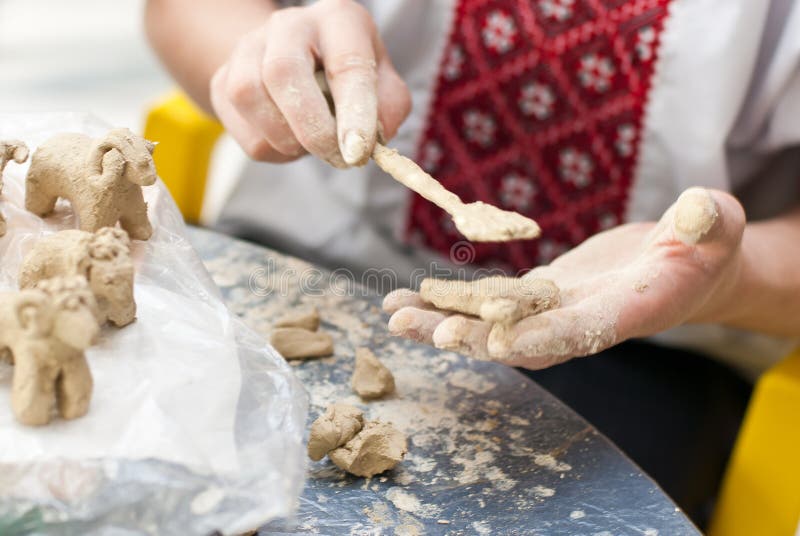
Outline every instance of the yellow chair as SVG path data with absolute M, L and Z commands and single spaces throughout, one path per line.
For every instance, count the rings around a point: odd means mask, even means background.
M 170 94 L 153 106 L 147 115 L 144 134 L 146 138 L 159 144 L 154 154 L 154 159 L 159 175 L 167 186 L 187 222 L 195 224 L 199 221 L 202 207 L 211 155 L 215 144 L 223 129 L 221 125 L 198 109 L 190 100 L 178 91 Z
M 800 350 L 785 359 L 764 374 L 757 383 L 728 468 L 709 532 L 709 536 L 796 536 L 800 520 Z
M 758 382 L 729 466 L 710 532 L 710 536 L 795 536 L 800 516 L 800 350 L 767 372 Z M 221 126 L 203 114 L 183 95 L 175 92 L 156 105 L 148 114 L 145 132 L 147 138 L 164 144 L 154 153 L 158 172 L 172 193 L 187 221 L 196 223 L 200 214 L 210 156 L 214 143 L 222 131 Z

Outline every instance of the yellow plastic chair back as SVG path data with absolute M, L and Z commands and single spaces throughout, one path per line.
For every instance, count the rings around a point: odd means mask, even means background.
M 144 136 L 148 139 L 159 143 L 154 153 L 154 159 L 158 173 L 171 193 L 186 221 L 190 223 L 197 223 L 200 218 L 211 156 L 215 142 L 223 131 L 223 126 L 202 112 L 183 94 L 177 91 L 168 95 L 153 106 L 147 115 Z
M 721 494 L 711 525 L 709 536 L 796 536 L 800 519 L 800 350 L 785 359 L 762 376 L 756 386 L 725 477 Z

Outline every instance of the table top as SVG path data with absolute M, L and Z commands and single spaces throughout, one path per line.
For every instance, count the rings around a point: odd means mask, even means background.
M 336 344 L 334 357 L 291 363 L 310 395 L 310 424 L 331 402 L 344 401 L 364 409 L 366 417 L 391 421 L 408 436 L 409 453 L 396 470 L 367 480 L 345 474 L 326 459 L 309 463 L 308 478 L 295 519 L 262 527 L 260 534 L 493 534 L 680 535 L 700 533 L 658 486 L 599 432 L 554 397 L 512 367 L 474 360 L 389 336 L 379 297 L 346 278 L 273 251 L 204 230 L 190 229 L 191 238 L 232 311 L 266 337 L 274 319 L 284 311 L 302 305 L 316 305 L 322 320 L 320 329 L 332 334 Z M 350 389 L 355 347 L 368 346 L 394 373 L 398 392 L 388 399 L 364 403 Z

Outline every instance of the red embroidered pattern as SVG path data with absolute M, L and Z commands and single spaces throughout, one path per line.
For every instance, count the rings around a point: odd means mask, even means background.
M 543 264 L 596 233 L 622 222 L 638 153 L 639 132 L 658 49 L 659 38 L 671 0 L 458 0 L 453 28 L 444 53 L 432 105 L 418 152 L 419 164 L 467 202 L 482 200 L 535 218 L 544 230 L 540 240 L 500 244 L 475 244 L 476 263 L 521 271 Z M 445 213 L 416 194 L 411 204 L 407 230 L 409 240 L 447 255 L 454 243 L 464 240 Z

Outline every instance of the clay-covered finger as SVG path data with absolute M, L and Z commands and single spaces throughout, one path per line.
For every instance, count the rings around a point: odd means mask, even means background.
M 509 334 L 509 351 L 501 361 L 507 364 L 532 369 L 541 369 L 564 362 L 574 357 L 581 357 L 596 353 L 612 345 L 617 342 L 618 309 L 614 306 L 607 307 L 594 299 L 571 307 L 554 310 L 523 319 L 514 326 Z
M 429 344 L 433 343 L 433 334 L 439 324 L 447 318 L 446 315 L 440 312 L 410 307 L 404 307 L 393 314 L 390 318 L 388 325 L 389 332 L 393 335 L 402 337 Z
M 405 307 L 413 307 L 425 309 L 431 307 L 420 297 L 419 293 L 407 288 L 401 288 L 393 291 L 386 295 L 382 303 L 382 308 L 384 312 L 391 314 Z
M 388 56 L 379 52 L 377 89 L 378 99 L 378 116 L 381 133 L 384 142 L 393 138 L 397 132 L 400 126 L 410 113 L 412 104 L 410 91 L 404 81 L 397 72 Z M 377 44 L 382 47 L 381 43 Z
M 285 162 L 295 159 L 276 150 L 257 128 L 242 117 L 233 104 L 227 97 L 227 87 L 228 67 L 224 66 L 212 77 L 210 95 L 213 108 L 220 122 L 224 125 L 227 132 L 242 148 L 250 158 L 261 161 L 278 162 Z
M 377 60 L 372 36 L 376 33 L 373 22 L 364 8 L 353 3 L 350 7 L 333 11 L 326 15 L 326 24 L 320 27 L 319 43 L 325 74 L 335 106 L 339 145 L 341 154 L 348 165 L 364 165 L 368 160 L 376 141 L 377 123 Z M 360 31 L 342 31 L 343 28 L 360 28 Z
M 293 10 L 278 10 L 272 17 L 268 28 L 269 34 L 261 68 L 261 74 L 268 92 L 299 142 L 307 151 L 337 167 L 347 167 L 339 151 L 335 120 L 315 78 L 316 60 L 311 46 L 319 40 L 315 28 Z
M 229 60 L 226 88 L 228 99 L 232 102 L 240 117 L 245 119 L 279 152 L 287 156 L 298 157 L 306 152 L 295 137 L 290 127 L 267 91 L 260 74 L 260 67 L 264 52 L 264 39 L 257 35 L 249 35 L 242 39 Z
M 479 359 L 484 359 L 488 358 L 487 344 L 492 325 L 481 320 L 461 315 L 454 315 L 447 318 L 440 323 L 434 332 L 432 338 L 435 347 L 460 353 Z

